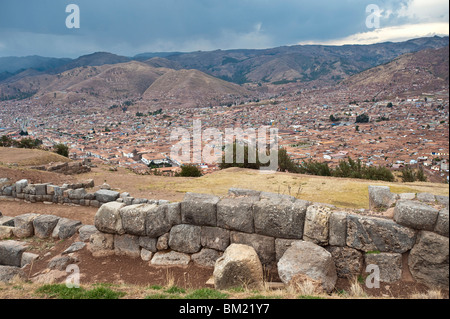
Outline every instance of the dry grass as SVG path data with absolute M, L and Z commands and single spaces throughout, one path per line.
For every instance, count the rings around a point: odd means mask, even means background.
M 54 162 L 67 162 L 71 161 L 67 158 L 51 152 L 39 150 L 32 149 L 28 149 L 8 148 L 0 147 L 0 163 L 3 163 L 5 165 L 17 164 L 19 166 L 35 166 L 48 164 Z
M 227 194 L 229 188 L 243 188 L 289 195 L 306 200 L 331 204 L 341 208 L 369 208 L 368 185 L 383 185 L 391 187 L 391 191 L 395 193 L 410 192 L 416 193 L 423 192 L 428 192 L 438 195 L 449 195 L 448 185 L 431 183 L 394 183 L 375 181 L 336 178 L 284 173 L 277 173 L 268 175 L 262 174 L 256 170 L 232 168 L 220 171 L 198 178 L 189 178 L 136 175 L 124 169 L 120 169 L 116 172 L 109 172 L 106 167 L 99 167 L 92 172 L 78 176 L 79 181 L 93 178 L 97 186 L 106 182 L 113 187 L 128 192 L 134 196 L 151 199 L 165 199 L 179 202 L 184 197 L 184 193 L 189 192 L 212 194 L 219 196 L 223 196 Z

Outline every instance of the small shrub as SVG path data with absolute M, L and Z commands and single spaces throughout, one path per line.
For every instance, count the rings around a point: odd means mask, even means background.
M 195 291 L 187 295 L 186 295 L 185 299 L 226 299 L 230 296 L 229 295 L 213 289 L 207 288 L 204 288 L 196 290 Z

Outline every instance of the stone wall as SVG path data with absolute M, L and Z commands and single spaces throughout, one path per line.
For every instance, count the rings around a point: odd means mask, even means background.
M 410 273 L 417 282 L 449 289 L 449 226 L 448 197 L 436 196 L 429 194 L 392 194 L 387 187 L 369 187 L 371 211 L 393 210 L 393 218 L 375 216 L 367 211 L 343 211 L 333 206 L 300 200 L 290 196 L 240 189 L 230 189 L 227 196 L 187 193 L 182 202 L 176 203 L 160 200 L 136 199 L 127 194 L 104 189 L 90 194 L 80 185 L 57 186 L 48 184 L 30 185 L 25 179 L 11 185 L 2 187 L 0 195 L 32 201 L 46 201 L 56 203 L 67 203 L 99 207 L 94 223 L 83 237 L 94 256 L 124 255 L 145 260 L 154 265 L 187 264 L 191 262 L 206 266 L 214 266 L 215 262 L 231 244 L 244 244 L 254 248 L 263 265 L 274 268 L 288 248 L 295 242 L 306 241 L 325 248 L 334 260 L 338 277 L 349 278 L 364 274 L 366 265 L 379 265 L 381 282 L 394 282 L 400 280 Z M 14 218 L 14 234 L 19 233 L 18 228 L 34 227 L 34 233 L 54 234 L 59 221 L 53 221 L 50 217 L 42 218 L 47 228 L 37 231 L 35 222 L 39 216 L 23 216 Z M 68 226 L 57 231 L 65 236 L 71 233 L 70 229 L 81 229 L 81 224 L 66 221 Z

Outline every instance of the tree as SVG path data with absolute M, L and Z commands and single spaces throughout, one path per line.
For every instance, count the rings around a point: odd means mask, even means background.
M 291 173 L 297 173 L 299 172 L 299 168 L 297 164 L 292 160 L 288 154 L 286 149 L 285 148 L 281 148 L 278 152 L 278 163 L 279 169 L 282 173 L 287 171 Z
M 392 102 L 390 102 L 387 104 L 387 108 L 392 108 L 393 106 Z
M 181 166 L 181 172 L 176 176 L 185 177 L 201 177 L 202 175 L 202 174 L 199 168 L 196 166 L 192 164 L 188 164 L 190 165 L 185 165 Z
M 60 155 L 65 157 L 69 157 L 69 149 L 67 145 L 60 143 L 59 144 L 55 144 L 53 148 L 54 148 L 54 152 Z
M 360 114 L 362 115 L 358 115 L 356 119 L 356 123 L 369 123 L 370 118 L 369 117 L 367 114 Z

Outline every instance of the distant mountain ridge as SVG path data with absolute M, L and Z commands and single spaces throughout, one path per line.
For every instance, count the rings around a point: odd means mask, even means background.
M 263 83 L 304 81 L 320 80 L 330 82 L 340 81 L 352 75 L 390 61 L 403 54 L 415 52 L 427 49 L 437 49 L 449 45 L 449 37 L 436 37 L 422 38 L 396 43 L 391 42 L 368 45 L 346 45 L 342 46 L 308 45 L 287 46 L 260 50 L 220 50 L 204 52 L 200 51 L 188 53 L 175 52 L 147 53 L 139 54 L 133 57 L 126 57 L 104 52 L 98 52 L 73 59 L 48 58 L 35 56 L 27 57 L 10 57 L 0 58 L 0 82 L 26 69 L 32 69 L 51 74 L 57 74 L 77 67 L 124 63 L 134 60 L 143 62 L 158 57 L 158 63 L 167 66 L 172 66 L 176 65 L 178 69 L 195 69 L 227 81 L 239 84 L 248 83 Z

